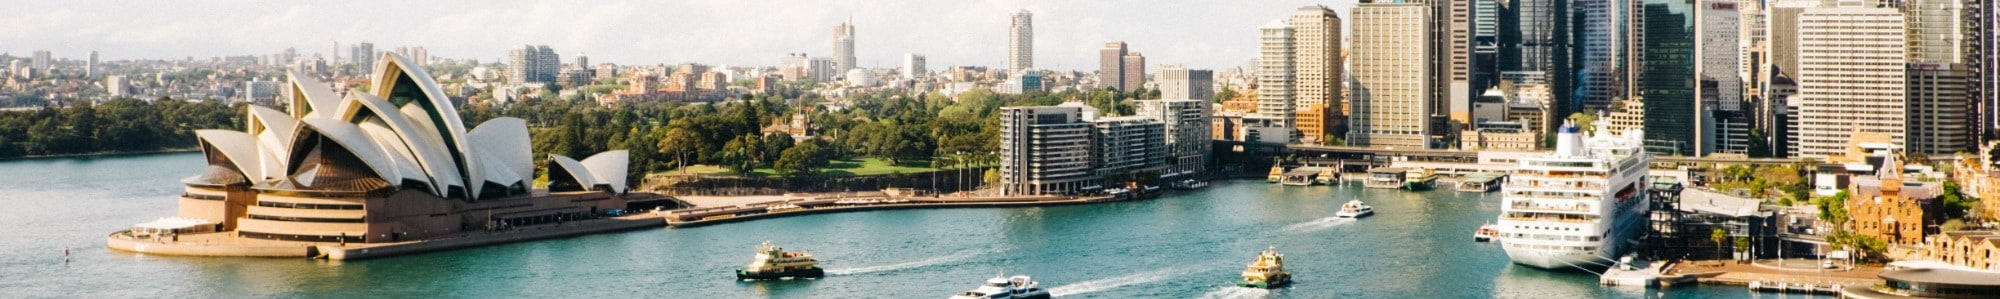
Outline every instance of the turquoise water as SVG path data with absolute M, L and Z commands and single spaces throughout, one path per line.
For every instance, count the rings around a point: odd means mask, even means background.
M 0 219 L 0 297 L 37 297 L 440 296 L 468 297 L 865 298 L 940 298 L 969 288 L 1000 271 L 1029 275 L 1065 297 L 1138 298 L 1181 297 L 1415 298 L 1748 298 L 1754 295 L 1732 287 L 1684 287 L 1665 291 L 1599 287 L 1588 273 L 1552 272 L 1511 265 L 1496 245 L 1471 242 L 1470 233 L 1498 213 L 1497 197 L 1438 191 L 1415 193 L 1347 187 L 1284 187 L 1257 181 L 1218 182 L 1206 190 L 1167 195 L 1155 200 L 1065 207 L 878 211 L 793 217 L 683 229 L 652 229 L 353 262 L 312 261 L 301 259 L 202 258 L 135 255 L 105 249 L 104 234 L 173 213 L 179 178 L 192 174 L 202 162 L 196 153 L 133 156 L 0 162 L 0 202 L 9 208 Z M 748 261 L 756 244 L 764 240 L 817 255 L 832 275 L 822 280 L 735 282 L 731 271 Z M 1265 246 L 1275 246 L 1286 255 L 1297 282 L 1289 288 L 1267 291 L 1230 287 L 1243 267 Z M 1378 215 L 1356 221 L 1331 218 L 1342 202 L 1358 197 L 1377 207 Z M 61 253 L 65 246 L 74 252 L 66 264 Z

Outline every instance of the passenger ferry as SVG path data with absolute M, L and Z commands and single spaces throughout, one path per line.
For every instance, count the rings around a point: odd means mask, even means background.
M 763 279 L 800 278 L 820 278 L 824 276 L 824 270 L 816 266 L 818 261 L 808 253 L 787 251 L 772 245 L 767 241 L 760 246 L 751 263 L 736 272 L 737 278 L 754 280 Z
M 1428 168 L 1415 168 L 1409 170 L 1405 173 L 1403 181 L 1400 188 L 1409 191 L 1421 191 L 1434 189 L 1436 185 L 1437 175 L 1434 171 Z
M 1052 297 L 1050 292 L 1042 288 L 1028 276 L 1018 275 L 1008 278 L 1003 275 L 988 279 L 984 284 L 976 288 L 949 297 L 953 299 L 1047 299 Z
M 1644 227 L 1648 205 L 1645 180 L 1651 155 L 1644 151 L 1641 130 L 1632 130 L 1614 135 L 1604 122 L 1598 122 L 1595 134 L 1586 138 L 1573 123 L 1565 123 L 1559 130 L 1556 149 L 1550 153 L 1521 159 L 1503 186 L 1502 212 L 1497 218 L 1498 240 L 1511 260 L 1518 264 L 1546 269 L 1587 268 L 1605 268 L 1628 250 L 1632 240 Z
M 1282 165 L 1273 165 L 1273 166 L 1267 176 L 1267 181 L 1274 183 L 1279 183 L 1285 178 L 1284 173 L 1284 169 Z
M 1340 211 L 1336 212 L 1335 216 L 1342 218 L 1359 218 L 1372 215 L 1374 211 L 1372 207 L 1358 200 L 1351 200 L 1343 205 Z
M 1242 279 L 1237 286 L 1243 287 L 1262 288 L 1266 289 L 1280 287 L 1290 282 L 1291 275 L 1284 267 L 1283 256 L 1275 251 L 1275 245 L 1263 252 L 1241 273 Z
M 1470 175 L 1461 179 L 1455 183 L 1455 190 L 1459 192 L 1471 192 L 1482 193 L 1491 192 L 1499 190 L 1505 176 L 1491 174 L 1481 173 Z

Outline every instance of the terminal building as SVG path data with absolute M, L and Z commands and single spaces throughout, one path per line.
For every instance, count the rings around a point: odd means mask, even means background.
M 428 73 L 397 53 L 387 53 L 374 65 L 373 81 L 342 96 L 309 76 L 290 72 L 279 100 L 287 111 L 261 106 L 249 106 L 243 130 L 197 130 L 206 164 L 197 175 L 183 179 L 185 187 L 176 216 L 140 225 L 113 238 L 156 238 L 197 232 L 233 234 L 234 238 L 305 242 L 378 243 L 446 237 L 465 232 L 503 230 L 511 227 L 585 219 L 613 209 L 625 209 L 628 152 L 615 150 L 579 160 L 552 154 L 547 160 L 547 188 L 534 188 L 536 173 L 525 120 L 501 117 L 468 127 L 441 88 Z

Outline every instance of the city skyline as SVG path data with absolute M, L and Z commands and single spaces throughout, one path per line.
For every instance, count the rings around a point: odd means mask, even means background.
M 788 52 L 831 57 L 829 28 L 851 18 L 860 37 L 855 40 L 858 67 L 896 68 L 905 53 L 925 54 L 932 65 L 1006 66 L 1010 14 L 1024 10 L 1034 13 L 1036 69 L 1086 70 L 1097 64 L 1095 53 L 1108 40 L 1122 40 L 1147 50 L 1150 60 L 1205 69 L 1221 69 L 1244 66 L 1256 55 L 1255 28 L 1295 7 L 1320 4 L 1346 15 L 1355 1 L 1277 1 L 1246 3 L 1187 3 L 1168 5 L 1139 1 L 1070 3 L 1058 1 L 986 1 L 973 3 L 909 1 L 828 3 L 804 1 L 775 1 L 751 4 L 717 1 L 678 3 L 619 2 L 584 4 L 532 1 L 396 4 L 400 9 L 380 10 L 381 5 L 332 5 L 321 3 L 253 5 L 249 2 L 218 0 L 169 4 L 143 3 L 121 4 L 133 9 L 101 10 L 98 1 L 20 3 L 0 17 L 0 51 L 19 56 L 48 49 L 59 59 L 82 59 L 91 51 L 100 51 L 102 60 L 198 58 L 270 54 L 296 47 L 303 56 L 321 52 L 329 41 L 347 44 L 370 42 L 380 47 L 423 46 L 437 57 L 504 61 L 508 50 L 523 44 L 549 45 L 564 56 L 586 55 L 599 61 L 630 65 L 692 62 L 723 65 L 775 65 Z M 1093 14 L 1109 10 L 1126 11 L 1119 14 Z

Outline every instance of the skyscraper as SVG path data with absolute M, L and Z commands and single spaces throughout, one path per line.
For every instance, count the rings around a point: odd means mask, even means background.
M 1434 103 L 1433 82 L 1437 69 L 1430 64 L 1434 52 L 1431 7 L 1424 3 L 1360 3 L 1351 11 L 1354 22 L 1352 55 L 1351 116 L 1348 142 L 1352 145 L 1376 147 L 1427 148 L 1431 146 L 1431 118 Z
M 1821 158 L 1841 152 L 1855 131 L 1888 134 L 1895 144 L 1906 144 L 1907 109 L 1906 104 L 1906 34 L 1904 14 L 1893 8 L 1863 8 L 1849 4 L 1841 7 L 1805 9 L 1798 17 L 1798 87 L 1801 104 L 1800 123 L 1795 132 L 1799 135 L 1799 157 Z
M 1968 23 L 1968 55 L 1972 55 L 1969 60 L 1972 77 L 1972 88 L 1967 91 L 1973 94 L 1982 114 L 1979 126 L 1980 136 L 1985 137 L 2000 136 L 2000 79 L 2000 59 L 2000 31 L 2000 1 L 1976 0 L 1966 0 L 1970 2 L 1965 13 Z
M 1582 103 L 1576 101 L 1574 94 L 1570 62 L 1571 40 L 1571 0 L 1516 0 L 1513 7 L 1516 12 L 1515 28 L 1501 28 L 1517 32 L 1516 44 L 1503 51 L 1502 55 L 1515 54 L 1501 59 L 1503 76 L 1522 79 L 1544 80 L 1555 90 L 1553 110 L 1558 116 L 1580 111 Z
M 1295 10 L 1288 20 L 1293 32 L 1294 83 L 1292 90 L 1295 96 L 1292 109 L 1297 119 L 1293 122 L 1300 134 L 1309 139 L 1320 140 L 1323 136 L 1342 134 L 1339 127 L 1348 104 L 1343 95 L 1344 65 L 1342 33 L 1343 20 L 1332 10 L 1322 5 L 1303 6 Z
M 1296 140 L 1294 134 L 1296 126 L 1294 116 L 1295 98 L 1295 47 L 1294 30 L 1281 18 L 1259 27 L 1260 41 L 1257 77 L 1257 114 L 1244 116 L 1245 132 L 1239 136 L 1261 143 L 1274 144 L 1289 144 Z
M 1607 109 L 1615 99 L 1626 97 L 1626 79 L 1630 78 L 1628 63 L 1629 24 L 1632 18 L 1631 9 L 1631 0 L 1582 0 L 1575 2 L 1580 18 L 1577 28 L 1581 33 L 1576 43 L 1579 61 L 1576 67 L 1576 96 L 1586 109 Z
M 1483 90 L 1494 87 L 1498 84 L 1500 36 L 1503 7 L 1500 0 L 1472 0 L 1472 25 L 1471 84 L 1475 90 Z
M 1183 99 L 1167 98 L 1159 100 L 1145 100 L 1135 101 L 1138 105 L 1136 115 L 1156 120 L 1164 125 L 1164 142 L 1167 156 L 1172 159 L 1165 175 L 1194 175 L 1204 173 L 1208 162 L 1207 158 L 1211 150 L 1211 101 L 1203 99 Z M 1206 74 L 1206 70 L 1194 70 Z
M 1458 126 L 1470 126 L 1472 121 L 1471 110 L 1472 93 L 1470 84 L 1471 34 L 1471 0 L 1429 0 L 1432 14 L 1430 25 L 1434 39 L 1431 52 L 1433 58 L 1427 59 L 1434 67 L 1431 92 L 1432 108 L 1431 115 L 1445 117 Z M 1447 130 L 1454 133 L 1458 130 Z
M 1032 14 L 1024 9 L 1011 15 L 1011 23 L 1009 31 L 1008 49 L 1008 66 L 1010 71 L 1018 72 L 1034 68 L 1033 57 L 1033 37 Z
M 1696 54 L 1699 59 L 1697 68 L 1702 106 L 1727 111 L 1740 111 L 1742 107 L 1742 84 L 1740 58 L 1740 17 L 1734 0 L 1699 0 L 1697 30 L 1698 36 Z
M 99 55 L 97 51 L 90 51 L 85 69 L 85 77 L 90 77 L 95 78 L 97 66 L 99 62 Z
M 846 72 L 852 69 L 857 68 L 854 50 L 854 28 L 850 21 L 840 23 L 835 26 L 833 32 L 833 57 L 835 60 L 835 69 L 839 72 Z
M 1694 0 L 1643 0 L 1643 42 L 1642 65 L 1638 79 L 1639 94 L 1644 104 L 1644 139 L 1647 150 L 1660 154 L 1675 155 L 1701 155 L 1699 143 L 1702 139 L 1700 133 L 1703 128 L 1704 111 L 1697 93 L 1697 20 Z
M 1907 133 L 1907 148 L 1909 152 L 1936 155 L 1949 155 L 1962 152 L 1974 152 L 1978 143 L 1975 127 L 1974 102 L 1967 92 L 1969 72 L 1963 64 L 1920 62 L 1912 62 L 1908 68 L 1907 111 L 1908 116 Z
M 915 79 L 920 78 L 927 74 L 926 63 L 926 59 L 923 55 L 919 55 L 914 53 L 909 53 L 905 55 L 901 72 L 904 79 Z
M 1145 81 L 1144 58 L 1140 53 L 1129 51 L 1126 43 L 1119 41 L 1107 42 L 1100 52 L 1099 86 L 1116 90 L 1129 92 L 1142 87 Z
M 554 83 L 560 68 L 560 58 L 552 49 L 545 45 L 540 46 L 524 45 L 522 48 L 511 50 L 508 56 L 509 79 L 512 84 L 520 84 L 531 82 Z

